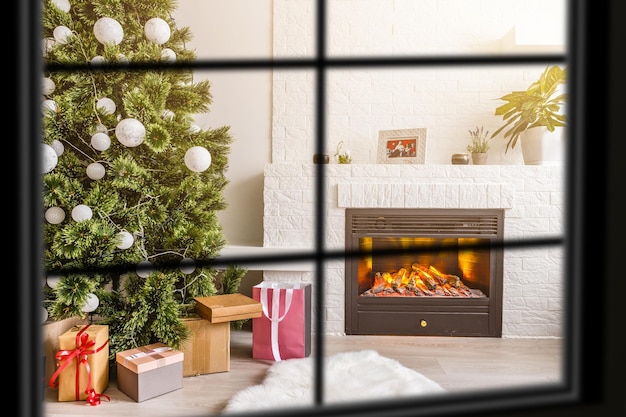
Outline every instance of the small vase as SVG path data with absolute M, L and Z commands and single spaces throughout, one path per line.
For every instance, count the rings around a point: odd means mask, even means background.
M 456 153 L 452 155 L 451 159 L 451 163 L 455 165 L 465 165 L 469 164 L 469 155 L 465 153 Z
M 486 164 L 487 157 L 487 153 L 472 153 L 472 161 L 473 165 L 482 165 Z

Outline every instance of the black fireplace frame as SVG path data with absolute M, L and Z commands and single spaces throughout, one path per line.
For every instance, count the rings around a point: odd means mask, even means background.
M 350 335 L 401 335 L 502 337 L 503 252 L 501 246 L 504 230 L 504 209 L 464 209 L 380 208 L 348 208 L 345 217 L 346 254 L 345 265 L 345 334 Z M 355 250 L 361 237 L 395 237 L 399 234 L 411 237 L 475 237 L 489 241 L 487 249 L 491 251 L 490 260 L 489 292 L 486 297 L 476 298 L 447 297 L 361 297 L 356 275 L 358 259 L 361 255 Z M 398 220 L 406 217 L 410 219 L 408 223 Z

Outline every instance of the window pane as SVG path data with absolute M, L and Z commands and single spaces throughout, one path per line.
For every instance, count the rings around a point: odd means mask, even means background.
M 564 0 L 551 1 L 533 0 L 520 2 L 515 0 L 330 0 L 328 4 L 328 55 L 357 57 L 422 55 L 426 56 L 455 54 L 459 55 L 529 53 L 563 53 L 565 49 L 566 15 Z

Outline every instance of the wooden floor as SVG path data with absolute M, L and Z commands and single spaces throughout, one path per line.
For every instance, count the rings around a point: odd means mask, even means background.
M 325 354 L 372 349 L 384 356 L 395 359 L 438 383 L 451 393 L 552 384 L 560 382 L 562 373 L 562 339 L 524 339 L 401 336 L 325 336 Z M 46 388 L 43 414 L 48 417 L 78 416 L 153 417 L 209 416 L 219 414 L 231 396 L 245 387 L 258 384 L 263 380 L 266 370 L 275 362 L 252 359 L 252 333 L 245 330 L 231 332 L 231 356 L 230 371 L 183 378 L 183 388 L 139 403 L 135 402 L 117 389 L 116 382 L 112 377 L 105 394 L 111 397 L 110 401 L 104 400 L 99 406 L 89 406 L 84 401 L 74 402 L 57 402 L 55 389 Z

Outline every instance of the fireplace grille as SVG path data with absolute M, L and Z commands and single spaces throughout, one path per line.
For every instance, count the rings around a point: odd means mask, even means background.
M 383 208 L 379 209 L 346 209 L 346 252 L 354 255 L 347 257 L 345 266 L 346 306 L 346 334 L 438 335 L 451 336 L 481 336 L 500 337 L 502 324 L 502 300 L 503 258 L 502 251 L 495 243 L 502 240 L 504 231 L 504 211 L 500 209 L 428 209 Z M 394 291 L 377 293 L 373 297 L 370 289 L 378 272 L 392 271 L 396 267 L 410 271 L 413 262 L 435 267 L 440 271 L 459 276 L 467 286 L 483 294 L 479 297 L 427 296 L 404 296 L 403 285 L 398 280 L 398 275 L 394 276 Z M 420 252 L 406 251 L 407 247 L 421 247 Z M 398 253 L 392 248 L 402 248 Z
M 352 214 L 351 219 L 351 233 L 366 233 L 370 235 L 395 233 L 446 236 L 466 236 L 478 234 L 482 237 L 492 236 L 497 238 L 499 231 L 499 216 L 495 214 L 487 215 L 483 214 L 477 215 L 453 215 L 425 214 L 386 214 L 382 215 L 374 214 Z M 393 209 L 394 211 L 403 209 Z

